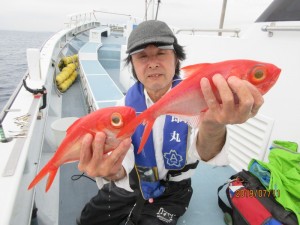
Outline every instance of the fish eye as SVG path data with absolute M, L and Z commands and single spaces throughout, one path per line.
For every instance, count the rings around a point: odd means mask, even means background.
M 262 82 L 266 77 L 267 73 L 266 68 L 262 65 L 258 65 L 256 66 L 250 70 L 249 76 L 249 80 L 252 84 L 256 84 Z
M 111 125 L 115 127 L 121 127 L 123 124 L 122 115 L 119 113 L 113 113 L 111 116 Z
M 262 79 L 264 75 L 264 71 L 258 69 L 258 70 L 255 71 L 254 76 L 256 79 Z

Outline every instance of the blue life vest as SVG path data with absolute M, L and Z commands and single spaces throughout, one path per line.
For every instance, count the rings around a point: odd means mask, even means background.
M 144 199 L 156 198 L 164 192 L 165 188 L 159 180 L 157 165 L 155 157 L 155 154 L 152 131 L 143 150 L 140 154 L 136 154 L 144 131 L 144 125 L 139 125 L 132 137 L 132 142 L 134 146 L 135 162 L 135 167 L 139 178 L 140 186 Z M 188 125 L 175 117 L 167 115 L 165 121 L 162 153 L 163 153 L 165 168 L 169 170 L 180 170 L 186 165 L 186 161 L 188 130 Z M 135 108 L 136 112 L 140 113 L 147 109 L 144 92 L 144 87 L 140 82 L 136 82 L 127 92 L 125 100 L 125 105 Z M 181 81 L 174 80 L 172 87 L 176 86 Z M 179 79 L 176 75 L 174 79 Z

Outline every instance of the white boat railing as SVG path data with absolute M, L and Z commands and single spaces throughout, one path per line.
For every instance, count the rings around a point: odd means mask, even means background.
M 65 23 L 67 28 L 70 28 L 79 26 L 88 22 L 98 21 L 97 20 L 95 16 L 94 11 L 88 11 L 90 12 L 85 12 L 67 15 L 68 21 L 69 22 Z
M 7 113 L 14 110 L 15 109 L 10 109 L 10 108 L 14 101 L 20 90 L 23 85 L 23 79 L 27 79 L 26 78 L 28 75 L 28 70 L 27 70 L 24 75 L 22 79 L 18 84 L 16 88 L 9 99 L 8 100 L 4 107 L 2 111 L 0 111 L 0 124 L 3 121 Z
M 270 37 L 273 36 L 273 32 L 276 31 L 298 31 L 299 33 L 300 29 L 300 26 L 276 26 L 276 24 L 275 23 L 271 23 L 271 25 L 267 25 L 262 27 L 261 30 L 265 32 L 268 32 L 268 34 Z
M 185 32 L 189 32 L 193 35 L 198 32 L 202 32 L 203 33 L 207 32 L 210 33 L 218 33 L 220 36 L 220 33 L 232 33 L 236 36 L 234 37 L 239 37 L 239 34 L 241 30 L 239 29 L 179 29 L 176 31 L 176 35 L 177 34 Z

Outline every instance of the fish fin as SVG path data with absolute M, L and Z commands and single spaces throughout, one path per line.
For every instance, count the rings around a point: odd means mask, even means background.
M 138 149 L 137 153 L 139 154 L 143 149 L 147 141 L 152 129 L 153 125 L 155 121 L 156 120 L 148 120 L 146 123 L 144 131 L 142 137 L 139 148 Z
M 33 180 L 28 187 L 28 190 L 32 189 L 35 185 L 41 181 L 51 170 L 51 162 L 50 160 L 36 176 Z
M 55 177 L 58 170 L 58 168 L 54 168 L 56 169 L 53 169 L 49 172 L 49 176 L 46 184 L 46 188 L 45 190 L 47 193 L 50 188 L 53 182 Z
M 191 76 L 196 72 L 199 70 L 201 70 L 208 65 L 210 65 L 210 63 L 202 63 L 198 64 L 195 64 L 187 66 L 186 66 L 180 69 L 184 71 L 184 73 L 183 77 L 186 78 L 190 77 Z
M 83 126 L 79 127 L 88 133 L 89 133 L 94 136 L 92 137 L 95 137 L 96 133 L 96 132 Z
M 78 119 L 70 125 L 66 131 L 66 133 L 68 133 L 72 132 L 72 131 L 77 125 L 81 120 L 83 118 L 80 118 Z

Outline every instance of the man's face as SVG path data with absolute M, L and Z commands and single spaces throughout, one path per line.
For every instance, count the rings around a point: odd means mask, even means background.
M 138 80 L 143 84 L 149 94 L 156 93 L 163 95 L 170 88 L 172 84 L 172 80 L 175 73 L 175 71 L 177 60 L 174 50 L 168 49 L 161 49 L 153 45 L 149 45 L 141 51 L 132 55 L 132 63 L 134 67 Z

